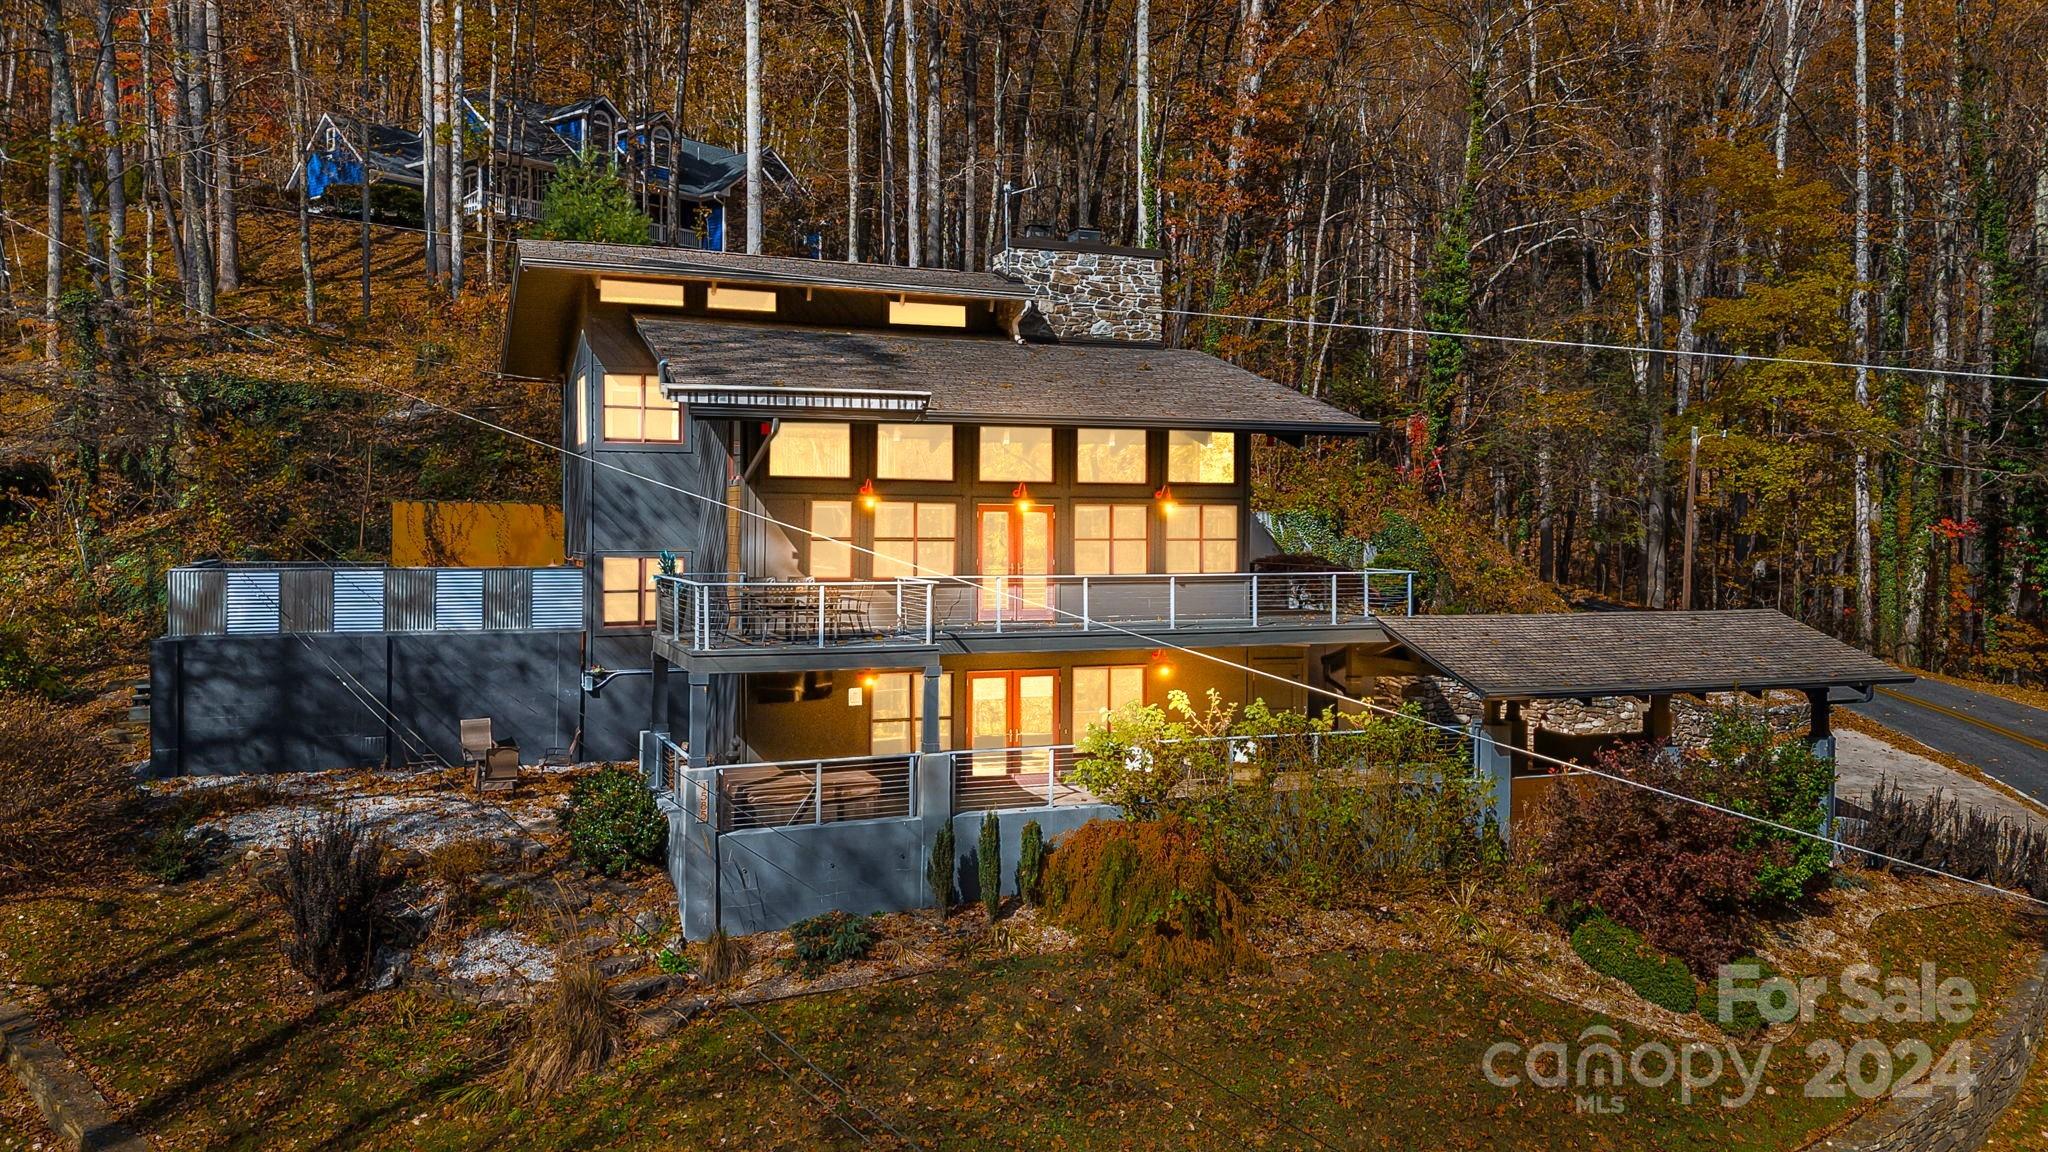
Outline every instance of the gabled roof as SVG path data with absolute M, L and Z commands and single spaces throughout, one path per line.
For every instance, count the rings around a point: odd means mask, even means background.
M 1706 611 L 1636 611 L 1553 614 L 1386 617 L 1380 621 L 1390 636 L 1424 663 L 1490 699 L 1562 698 L 1849 686 L 1910 682 L 1914 676 L 1770 609 Z
M 934 335 L 884 330 L 845 330 L 637 313 L 634 324 L 658 362 L 666 363 L 665 385 L 673 398 L 740 414 L 776 415 L 797 411 L 859 411 L 921 415 L 923 419 L 971 423 L 1026 422 L 1050 424 L 1263 431 L 1281 434 L 1360 434 L 1376 425 L 1221 360 L 1195 351 L 1108 344 L 1021 344 L 1004 335 Z

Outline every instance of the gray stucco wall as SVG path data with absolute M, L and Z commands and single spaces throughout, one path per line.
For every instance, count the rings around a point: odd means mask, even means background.
M 388 748 L 395 763 L 437 756 L 460 763 L 459 723 L 462 718 L 490 716 L 497 738 L 515 740 L 529 760 L 569 744 L 583 726 L 583 759 L 632 759 L 639 730 L 649 726 L 652 682 L 645 676 L 616 679 L 597 697 L 585 698 L 581 690 L 582 636 L 571 632 L 431 633 L 427 634 L 204 636 L 157 640 L 152 647 L 152 772 L 159 775 L 300 771 L 381 764 Z M 680 693 L 671 699 L 671 725 L 683 726 L 686 703 Z
M 1050 842 L 1094 819 L 1119 819 L 1120 811 L 1111 805 L 1089 804 L 998 812 L 1001 835 L 1001 894 L 1007 897 L 1017 896 L 1016 873 L 1023 826 L 1037 820 L 1045 840 Z M 954 816 L 954 837 L 957 855 L 956 878 L 961 900 L 971 902 L 981 899 L 979 880 L 979 839 L 985 814 L 981 812 L 965 812 Z

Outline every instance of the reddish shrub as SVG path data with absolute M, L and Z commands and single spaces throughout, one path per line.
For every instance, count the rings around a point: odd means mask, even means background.
M 1546 895 L 1562 910 L 1595 908 L 1638 932 L 1659 950 L 1682 958 L 1694 972 L 1704 974 L 1745 952 L 1751 931 L 1745 906 L 1755 888 L 1760 860 L 1756 848 L 1744 848 L 1744 827 L 1735 818 L 1610 780 L 1583 774 L 1559 780 L 1541 811 L 1533 846 Z M 1700 762 L 1654 756 L 1648 747 L 1636 743 L 1604 753 L 1598 769 L 1689 797 L 1715 794 Z
M 1243 900 L 1220 878 L 1215 858 L 1204 846 L 1195 827 L 1175 817 L 1155 821 L 1131 822 L 1095 820 L 1061 838 L 1048 860 L 1044 883 L 1046 908 L 1059 923 L 1102 942 L 1111 954 L 1134 963 L 1156 990 L 1166 992 L 1191 977 L 1222 975 L 1234 967 L 1256 966 L 1258 960 L 1249 943 L 1248 913 Z

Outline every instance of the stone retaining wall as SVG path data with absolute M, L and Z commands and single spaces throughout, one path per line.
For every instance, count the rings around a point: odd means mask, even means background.
M 1973 1152 L 1982 1146 L 1999 1116 L 2020 1092 L 2027 1079 L 2048 1012 L 2048 954 L 2036 962 L 2032 976 L 2003 1004 L 1997 1021 L 1972 1035 L 1971 1066 L 1976 1082 L 1973 1091 L 1964 1096 L 1955 1088 L 1934 1088 L 1926 1098 L 1888 1100 L 1840 1130 L 1807 1146 L 1813 1152 Z

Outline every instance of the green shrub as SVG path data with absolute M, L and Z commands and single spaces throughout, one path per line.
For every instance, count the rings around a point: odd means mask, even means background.
M 1020 833 L 1020 854 L 1016 872 L 1017 885 L 1020 899 L 1026 907 L 1036 907 L 1039 903 L 1041 884 L 1045 866 L 1046 852 L 1041 826 L 1035 819 L 1025 823 Z
M 814 978 L 836 964 L 863 959 L 870 954 L 878 938 L 872 917 L 858 916 L 835 910 L 799 922 L 790 928 L 795 951 L 793 956 L 785 960 L 785 966 Z
M 997 812 L 991 810 L 986 813 L 979 834 L 977 847 L 978 881 L 981 901 L 990 919 L 994 920 L 999 913 L 1001 898 L 1001 874 L 1000 859 L 1001 837 L 1000 822 Z
M 927 864 L 926 879 L 934 907 L 943 913 L 952 907 L 956 872 L 955 839 L 950 818 L 942 824 L 935 838 Z
M 663 947 L 656 956 L 656 968 L 662 973 L 672 975 L 681 975 L 693 972 L 697 964 L 690 957 L 673 949 Z
M 1190 977 L 1223 975 L 1233 968 L 1258 966 L 1250 940 L 1250 915 L 1238 894 L 1222 879 L 1214 856 L 1203 844 L 1198 830 L 1184 820 L 1169 817 L 1155 821 L 1091 821 L 1063 838 L 1050 857 L 1044 885 L 1046 909 L 1057 922 L 1099 941 L 1111 955 L 1134 964 L 1155 992 L 1167 993 Z
M 1647 1001 L 1675 1012 L 1690 1012 L 1700 1003 L 1697 985 L 1684 962 L 1674 957 L 1665 956 L 1645 947 L 1641 935 L 1603 915 L 1589 917 L 1571 933 L 1570 942 L 1575 952 L 1596 971 L 1623 981 Z
M 204 873 L 226 848 L 228 838 L 217 830 L 196 831 L 189 820 L 181 818 L 168 825 L 145 834 L 139 846 L 137 865 L 144 873 L 164 884 L 175 884 L 196 878 Z
M 636 771 L 620 767 L 608 767 L 574 782 L 561 819 L 573 857 L 609 876 L 619 876 L 635 864 L 660 862 L 666 845 L 667 823 L 652 795 Z
M 1754 997 L 1746 996 L 1735 998 L 1730 1006 L 1729 1018 L 1723 1021 L 1720 1011 L 1718 980 L 1702 985 L 1696 1006 L 1699 1014 L 1728 1034 L 1740 1038 L 1752 1037 L 1763 1031 L 1768 1025 Z M 1732 961 L 1734 965 L 1754 966 L 1758 972 L 1758 981 L 1766 981 L 1777 975 L 1776 971 L 1761 959 L 1753 956 L 1745 956 Z

